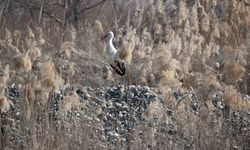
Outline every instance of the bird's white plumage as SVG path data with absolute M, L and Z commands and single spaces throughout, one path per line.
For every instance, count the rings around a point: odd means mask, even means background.
M 114 61 L 116 58 L 117 50 L 113 45 L 113 41 L 114 35 L 112 31 L 111 31 L 107 33 L 107 50 L 109 54 L 109 59 L 114 62 Z

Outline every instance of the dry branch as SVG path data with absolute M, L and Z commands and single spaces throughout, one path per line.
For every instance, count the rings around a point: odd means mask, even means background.
M 66 18 L 68 6 L 68 0 L 65 0 L 65 6 L 64 11 L 63 22 L 63 26 L 64 26 Z
M 39 17 L 39 23 L 40 23 L 42 15 L 44 4 L 44 0 L 43 0 L 41 6 Z
M 90 6 L 88 6 L 79 11 L 79 13 L 82 13 L 88 10 L 96 7 L 105 2 L 107 0 L 100 0 L 102 1 L 98 2 L 97 3 Z
M 57 18 L 52 12 L 49 12 L 43 9 L 42 12 L 43 13 L 49 17 L 54 20 L 62 26 L 63 24 L 61 20 L 62 19 Z M 34 5 L 30 3 L 24 3 L 20 1 L 15 1 L 17 2 L 23 6 L 24 6 L 24 7 L 28 5 L 28 6 L 30 9 L 39 10 L 40 12 L 41 8 Z

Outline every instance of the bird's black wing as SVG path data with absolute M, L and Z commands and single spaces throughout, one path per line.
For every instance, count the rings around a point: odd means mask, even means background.
M 125 75 L 126 69 L 123 61 L 117 60 L 115 61 L 116 65 L 117 66 L 113 66 L 111 63 L 110 65 L 112 68 L 113 69 L 117 72 L 115 73 L 117 73 L 122 76 Z

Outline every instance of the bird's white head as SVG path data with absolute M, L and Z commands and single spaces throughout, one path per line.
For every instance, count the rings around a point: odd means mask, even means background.
M 111 31 L 109 31 L 103 38 L 102 37 L 100 41 L 102 41 L 107 38 L 109 40 L 113 38 L 114 37 L 114 33 Z

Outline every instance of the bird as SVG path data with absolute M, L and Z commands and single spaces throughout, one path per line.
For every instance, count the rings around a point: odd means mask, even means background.
M 113 46 L 113 42 L 114 34 L 112 31 L 110 31 L 103 37 L 102 37 L 100 41 L 102 41 L 106 39 L 107 41 L 107 47 L 106 47 L 108 54 L 108 62 L 113 70 L 118 74 L 121 76 L 124 76 L 126 72 L 125 62 L 120 57 L 119 59 L 118 50 Z

